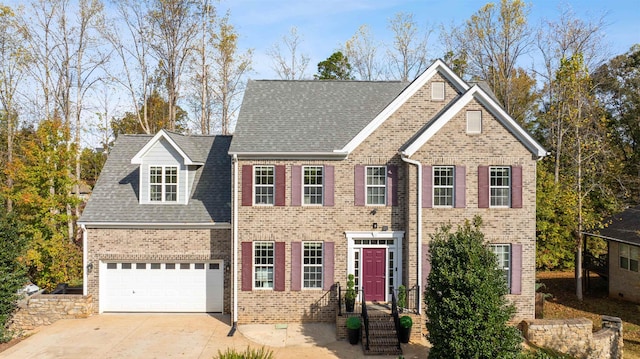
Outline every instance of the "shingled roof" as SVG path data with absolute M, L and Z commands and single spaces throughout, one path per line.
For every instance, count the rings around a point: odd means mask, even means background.
M 154 137 L 150 135 L 123 135 L 119 136 L 105 164 L 89 201 L 78 223 L 92 226 L 173 224 L 208 225 L 224 223 L 230 223 L 231 215 L 231 163 L 228 151 L 232 136 L 187 136 L 171 133 L 170 137 L 192 157 L 205 163 L 195 171 L 195 177 L 188 204 L 139 204 L 140 183 L 139 164 L 131 164 L 131 159 Z
M 233 139 L 229 153 L 304 153 L 331 152 L 342 148 L 352 139 L 407 87 L 408 83 L 404 82 L 336 81 L 288 81 L 256 80 L 248 82 Z
M 639 206 L 629 208 L 624 211 L 609 218 L 610 222 L 608 226 L 597 233 L 586 233 L 592 235 L 606 239 L 640 246 L 640 206 Z

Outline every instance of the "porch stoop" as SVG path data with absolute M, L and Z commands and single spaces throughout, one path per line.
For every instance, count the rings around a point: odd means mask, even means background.
M 371 311 L 369 314 L 369 349 L 366 348 L 366 335 L 364 330 L 362 330 L 362 341 L 363 350 L 365 355 L 402 355 L 402 350 L 398 338 L 393 318 L 391 314 L 380 311 Z

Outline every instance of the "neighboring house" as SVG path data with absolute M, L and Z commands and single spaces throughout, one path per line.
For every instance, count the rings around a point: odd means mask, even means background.
M 640 258 L 640 206 L 635 206 L 627 209 L 617 215 L 611 217 L 608 226 L 597 233 L 585 233 L 585 235 L 604 239 L 608 242 L 608 252 L 605 261 L 604 271 L 598 271 L 599 268 L 594 268 L 593 272 L 599 272 L 608 278 L 608 289 L 610 297 L 622 299 L 633 302 L 640 303 L 640 270 L 639 266 Z M 585 268 L 592 271 L 591 262 L 585 258 Z
M 443 223 L 457 225 L 479 214 L 484 222 L 483 233 L 498 256 L 509 285 L 508 299 L 516 305 L 518 318 L 534 318 L 536 163 L 547 152 L 508 115 L 486 88 L 464 82 L 439 59 L 413 82 L 307 81 L 249 81 L 232 141 L 228 137 L 182 136 L 163 131 L 154 136 L 126 136 L 118 139 L 81 220 L 85 231 L 86 265 L 88 293 L 93 294 L 100 311 L 188 311 L 172 306 L 164 287 L 180 284 L 182 290 L 208 298 L 224 291 L 222 308 L 238 323 L 329 322 L 336 321 L 335 284 L 339 283 L 344 291 L 347 274 L 353 274 L 367 301 L 389 302 L 400 284 L 415 290 L 419 312 L 429 270 L 428 239 Z M 202 278 L 178 271 L 179 263 L 231 266 L 217 279 Z M 146 281 L 144 297 L 132 287 Z M 192 307 L 193 311 L 212 311 L 208 308 Z

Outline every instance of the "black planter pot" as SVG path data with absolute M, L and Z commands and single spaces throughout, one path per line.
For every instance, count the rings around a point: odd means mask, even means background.
M 400 327 L 398 334 L 398 338 L 401 343 L 408 343 L 410 339 L 411 333 L 411 327 L 408 328 Z
M 358 329 L 347 329 L 348 339 L 350 344 L 354 345 L 358 343 L 360 339 L 360 328 Z
M 354 312 L 355 304 L 355 299 L 345 299 L 345 308 L 346 312 L 350 312 L 348 313 Z

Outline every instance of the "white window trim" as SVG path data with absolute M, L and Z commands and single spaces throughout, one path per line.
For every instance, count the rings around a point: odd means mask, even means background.
M 434 208 L 453 208 L 455 205 L 455 181 L 456 177 L 455 170 L 455 166 L 444 165 L 442 166 L 438 165 L 432 167 L 432 203 Z M 435 183 L 435 173 L 437 168 L 450 168 L 452 171 L 452 186 L 445 186 L 441 185 L 437 186 Z M 436 188 L 451 188 L 451 194 L 452 192 L 451 201 L 451 205 L 436 205 Z
M 365 206 L 386 206 L 388 198 L 388 190 L 387 186 L 388 184 L 387 173 L 388 169 L 386 165 L 382 166 L 365 166 L 364 181 L 364 186 L 365 194 L 364 192 L 365 200 Z M 383 174 L 384 181 L 384 185 L 368 185 L 368 168 L 384 168 Z M 384 196 L 383 203 L 379 204 L 373 204 L 369 203 L 368 188 L 384 188 Z
M 482 132 L 482 111 L 480 110 L 467 110 L 466 113 L 466 130 L 467 134 L 481 134 Z M 469 125 L 470 123 L 470 118 L 469 118 L 471 114 L 479 114 L 479 129 L 477 130 L 472 130 Z
M 303 206 L 324 206 L 324 201 L 325 187 L 324 189 L 325 180 L 324 176 L 325 176 L 324 166 L 320 165 L 309 165 L 305 166 L 302 166 L 301 173 L 301 201 Z M 322 173 L 321 177 L 322 184 L 318 185 L 305 185 L 305 170 L 308 168 L 319 168 Z M 320 203 L 308 203 L 310 204 L 305 203 L 305 187 L 314 188 L 321 188 Z
M 433 81 L 431 85 L 431 100 L 434 101 L 444 101 L 446 96 L 446 90 L 445 83 L 442 81 Z M 440 86 L 442 87 L 441 91 L 442 95 L 442 97 L 437 97 L 435 96 L 436 92 L 435 90 L 436 86 Z
M 169 204 L 179 203 L 180 199 L 180 188 L 179 184 L 180 180 L 180 171 L 179 166 L 175 165 L 148 165 L 148 189 L 148 194 L 147 198 L 149 203 L 171 203 Z M 176 201 L 166 201 L 166 186 L 171 184 L 166 183 L 165 179 L 166 169 L 169 168 L 176 168 Z M 161 168 L 161 183 L 151 183 L 151 168 L 155 167 Z M 154 185 L 161 185 L 161 200 L 152 200 L 151 195 L 151 187 Z
M 252 288 L 255 290 L 275 290 L 275 267 L 276 263 L 275 254 L 275 242 L 271 241 L 257 241 L 252 243 Z M 271 244 L 273 256 L 273 264 L 256 265 L 255 261 L 256 253 L 256 244 Z M 272 278 L 271 287 L 256 287 L 256 270 L 258 267 L 265 268 L 272 268 L 272 272 L 273 274 Z
M 323 241 L 303 241 L 301 248 L 301 260 L 300 264 L 301 264 L 300 268 L 301 272 L 301 288 L 304 290 L 323 290 L 324 277 L 325 273 L 324 268 L 325 261 L 324 260 L 325 250 Z M 322 263 L 319 265 L 316 264 L 312 265 L 305 265 L 304 261 L 305 257 L 304 253 L 305 251 L 305 244 L 320 244 L 321 252 L 321 259 Z M 321 276 L 320 281 L 320 287 L 305 287 L 305 280 L 304 276 L 305 272 L 305 267 L 320 268 L 320 272 Z
M 274 165 L 253 165 L 252 168 L 252 202 L 254 206 L 275 206 L 276 194 L 276 169 Z M 273 178 L 273 185 L 266 185 L 262 184 L 258 185 L 256 182 L 256 168 L 266 168 L 268 167 L 272 168 Z M 258 187 L 262 188 L 266 188 L 271 187 L 272 189 L 272 203 L 256 203 L 256 190 Z
M 511 189 L 513 180 L 512 177 L 512 170 L 510 166 L 490 166 L 489 169 L 488 179 L 489 189 L 489 208 L 511 208 Z M 498 169 L 501 168 L 506 168 L 508 171 L 509 186 L 491 186 L 491 173 L 493 169 Z M 492 196 L 491 191 L 493 188 L 498 189 L 507 189 L 508 198 L 506 205 L 492 205 Z
M 507 284 L 507 288 L 510 292 L 511 288 L 512 261 L 513 254 L 512 253 L 512 248 L 511 244 L 499 243 L 490 243 L 489 246 L 499 262 L 496 263 L 499 269 L 507 271 L 506 276 Z M 498 258 L 495 250 L 499 247 L 507 248 L 507 252 L 509 256 L 508 263 L 506 269 L 502 264 L 502 258 Z

